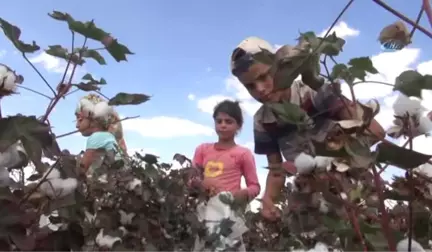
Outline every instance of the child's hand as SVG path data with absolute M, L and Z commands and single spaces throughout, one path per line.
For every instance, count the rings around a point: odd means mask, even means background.
M 270 199 L 263 199 L 263 207 L 261 211 L 261 215 L 266 219 L 270 221 L 275 221 L 280 218 L 280 214 L 279 210 L 275 205 Z
M 215 183 L 214 182 L 214 181 L 204 179 L 204 181 L 202 183 L 203 188 L 208 191 L 210 197 L 212 197 L 218 194 L 219 192 Z

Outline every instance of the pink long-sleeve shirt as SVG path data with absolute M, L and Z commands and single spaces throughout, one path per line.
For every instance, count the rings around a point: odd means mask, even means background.
M 242 190 L 246 190 L 250 200 L 256 197 L 260 191 L 260 187 L 257 175 L 255 161 L 252 152 L 247 148 L 237 145 L 228 149 L 217 149 L 214 143 L 204 143 L 197 147 L 193 160 L 193 164 L 203 168 L 204 180 L 208 180 L 213 185 L 220 191 L 229 191 L 233 193 Z M 247 188 L 241 189 L 241 176 L 245 177 Z

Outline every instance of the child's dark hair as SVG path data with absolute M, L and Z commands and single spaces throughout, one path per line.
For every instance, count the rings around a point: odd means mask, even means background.
M 214 120 L 219 113 L 224 113 L 235 119 L 240 128 L 242 127 L 243 123 L 243 115 L 242 110 L 238 101 L 224 100 L 216 105 L 214 109 L 213 116 Z

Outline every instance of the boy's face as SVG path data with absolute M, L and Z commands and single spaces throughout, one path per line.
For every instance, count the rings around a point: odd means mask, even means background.
M 273 101 L 276 99 L 275 93 L 273 91 L 274 84 L 273 82 L 273 78 L 270 73 L 271 66 L 265 64 L 259 63 L 255 63 L 250 66 L 248 70 L 242 73 L 237 76 L 239 80 L 246 88 L 252 97 L 258 101 L 264 103 L 264 102 Z

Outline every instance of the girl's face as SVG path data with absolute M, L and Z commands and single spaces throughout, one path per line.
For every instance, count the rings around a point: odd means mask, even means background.
M 77 118 L 76 125 L 77 130 L 84 136 L 90 136 L 94 131 L 92 126 L 92 122 L 89 118 L 77 115 L 79 116 L 75 117 Z
M 238 124 L 234 118 L 225 113 L 221 112 L 219 112 L 216 117 L 215 120 L 215 127 L 216 133 L 217 133 L 220 140 L 233 140 L 235 136 L 240 128 Z

